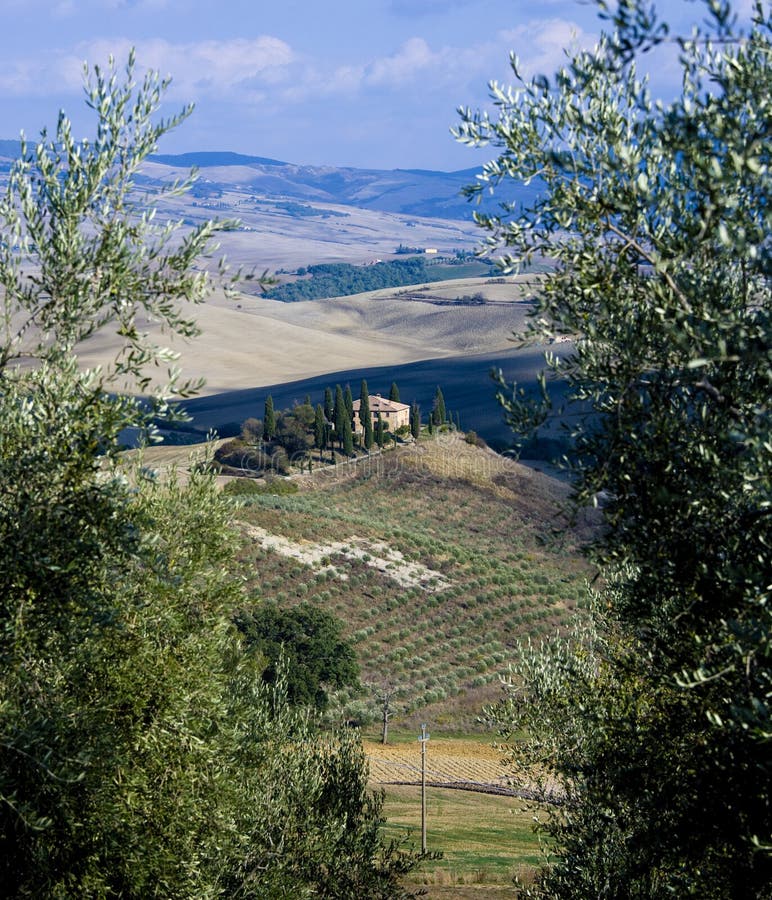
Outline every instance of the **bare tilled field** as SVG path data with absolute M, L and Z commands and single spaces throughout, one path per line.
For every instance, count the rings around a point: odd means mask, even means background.
M 193 341 L 171 340 L 150 322 L 140 323 L 161 345 L 168 345 L 180 354 L 179 365 L 185 378 L 204 378 L 206 383 L 200 392 L 203 396 L 258 386 L 284 383 L 342 370 L 411 363 L 423 360 L 511 349 L 510 333 L 522 327 L 535 287 L 534 276 L 524 276 L 520 281 L 512 280 L 503 284 L 487 279 L 467 279 L 417 286 L 417 298 L 404 289 L 383 291 L 326 300 L 285 303 L 249 295 L 215 294 L 208 303 L 188 311 L 201 327 L 201 335 Z M 106 331 L 82 344 L 78 352 L 84 366 L 106 365 L 114 356 L 118 340 Z M 490 302 L 469 305 L 459 298 L 481 292 Z M 159 369 L 157 383 L 162 383 L 165 375 Z
M 314 202 L 313 206 L 326 216 L 300 217 L 282 213 L 275 203 L 234 187 L 230 192 L 227 188 L 216 202 L 201 201 L 186 195 L 162 201 L 159 206 L 165 217 L 183 218 L 189 222 L 201 222 L 213 217 L 237 217 L 241 227 L 221 234 L 221 249 L 235 264 L 249 268 L 292 268 L 312 262 L 346 262 L 360 264 L 392 254 L 396 246 L 405 241 L 420 247 L 436 247 L 447 253 L 460 248 L 472 250 L 479 242 L 482 233 L 470 218 L 466 220 L 453 220 L 386 212 L 339 204 Z M 237 176 L 237 166 L 219 170 L 219 176 Z M 150 162 L 148 169 L 152 175 L 157 166 Z M 214 176 L 216 170 L 209 169 L 206 174 Z
M 483 791 L 509 788 L 508 773 L 504 766 L 502 754 L 491 745 L 474 741 L 433 738 L 428 742 L 426 773 L 427 782 L 437 785 L 477 788 Z M 420 745 L 417 741 L 384 745 L 369 741 L 363 743 L 368 760 L 372 783 L 381 784 L 418 783 L 421 778 L 421 762 Z

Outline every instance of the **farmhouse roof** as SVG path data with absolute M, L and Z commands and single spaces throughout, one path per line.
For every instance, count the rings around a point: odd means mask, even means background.
M 376 414 L 379 412 L 384 413 L 393 413 L 404 410 L 410 410 L 409 404 L 402 404 L 404 403 L 389 400 L 378 395 L 368 395 L 368 399 L 371 413 Z M 357 399 L 353 404 L 353 408 L 355 412 L 359 411 L 361 401 Z

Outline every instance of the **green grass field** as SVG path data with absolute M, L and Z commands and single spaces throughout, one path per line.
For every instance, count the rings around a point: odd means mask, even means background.
M 462 886 L 500 886 L 503 896 L 511 896 L 514 876 L 529 882 L 543 859 L 540 837 L 533 830 L 534 811 L 523 801 L 515 798 L 436 788 L 427 788 L 427 851 L 442 851 L 443 857 L 439 860 L 427 860 L 410 878 L 409 882 L 443 889 Z M 387 820 L 384 833 L 393 839 L 408 836 L 411 846 L 420 851 L 421 837 L 420 786 L 387 786 L 384 810 Z

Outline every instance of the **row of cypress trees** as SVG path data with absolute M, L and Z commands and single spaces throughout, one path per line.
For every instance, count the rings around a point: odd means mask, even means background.
M 314 422 L 314 446 L 321 451 L 329 446 L 334 435 L 343 453 L 347 455 L 353 454 L 354 440 L 354 403 L 350 385 L 346 384 L 345 390 L 336 384 L 334 398 L 331 388 L 325 388 L 324 403 L 316 406 Z M 358 417 L 363 429 L 362 444 L 368 451 L 376 444 L 380 447 L 384 446 L 388 427 L 379 414 L 374 425 L 371 414 L 367 381 L 362 378 L 360 390 L 360 405 Z M 263 421 L 263 439 L 270 442 L 276 435 L 277 420 L 272 395 L 268 395 L 265 402 Z M 436 390 L 431 414 L 429 418 L 429 429 L 443 424 L 448 420 L 442 389 L 438 386 Z M 421 416 L 419 403 L 412 401 L 410 417 L 410 432 L 417 441 L 421 428 Z M 401 402 L 397 382 L 392 382 L 389 393 L 389 401 Z

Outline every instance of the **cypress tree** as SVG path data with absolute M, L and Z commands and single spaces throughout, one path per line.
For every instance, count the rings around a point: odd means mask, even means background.
M 352 423 L 354 418 L 353 402 L 353 398 L 350 386 L 351 385 L 347 384 L 345 389 L 344 400 L 350 423 Z
M 314 432 L 314 444 L 317 449 L 324 450 L 326 446 L 327 430 L 323 409 L 321 405 L 317 404 L 315 413 Z
M 395 402 L 400 402 L 400 395 L 398 387 L 396 382 L 392 382 L 389 395 L 389 400 Z
M 334 420 L 335 434 L 340 446 L 342 446 L 342 442 L 343 426 L 344 420 L 347 416 L 343 393 L 340 385 L 336 385 L 335 393 L 334 416 Z
M 373 445 L 373 434 L 372 419 L 369 404 L 369 394 L 366 380 L 363 379 L 361 384 L 360 399 L 359 419 L 363 429 L 363 441 L 365 448 L 369 451 Z
M 276 420 L 272 396 L 268 395 L 265 402 L 263 425 L 263 436 L 265 440 L 272 440 L 276 432 Z
M 416 442 L 419 438 L 421 425 L 420 407 L 417 402 L 413 402 L 411 409 L 410 423 L 411 433 Z
M 345 455 L 350 457 L 353 453 L 353 439 L 351 419 L 344 411 L 342 427 L 342 439 L 341 441 L 342 449 Z
M 442 425 L 446 420 L 446 409 L 443 394 L 441 389 L 438 385 L 435 395 L 432 417 L 435 425 Z
M 364 404 L 367 404 L 369 410 L 369 392 L 366 380 L 362 378 L 360 390 L 360 405 L 359 416 L 360 422 L 364 427 L 364 420 L 363 416 Z
M 375 430 L 375 439 L 380 449 L 382 449 L 385 442 L 385 424 L 379 412 L 378 413 Z
M 334 404 L 332 391 L 330 387 L 326 387 L 324 394 L 324 415 L 328 422 L 334 422 Z

